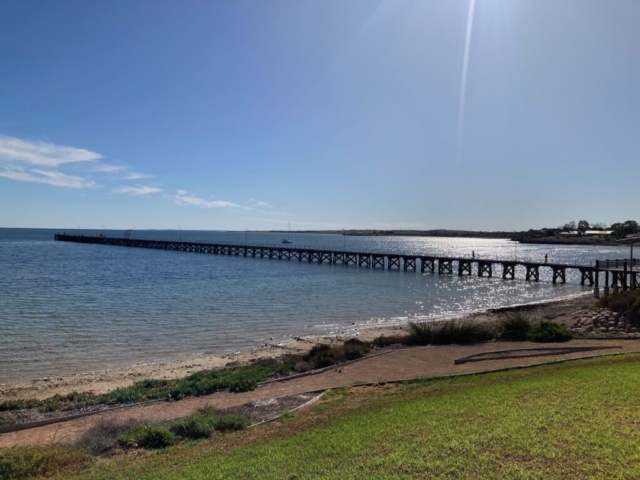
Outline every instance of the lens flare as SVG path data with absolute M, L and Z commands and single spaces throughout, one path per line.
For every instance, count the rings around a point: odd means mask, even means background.
M 460 162 L 463 125 L 463 121 L 465 106 L 467 82 L 468 68 L 470 49 L 471 38 L 473 27 L 473 23 L 476 0 L 470 0 L 467 19 L 465 39 L 462 68 L 461 85 L 459 99 L 458 124 L 457 132 L 456 153 L 456 163 L 458 166 Z

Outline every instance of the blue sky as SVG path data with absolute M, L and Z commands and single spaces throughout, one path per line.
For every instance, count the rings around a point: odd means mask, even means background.
M 107 2 L 6 0 L 0 3 L 0 226 L 109 228 L 258 229 L 285 228 L 289 220 L 293 229 L 356 228 L 447 228 L 515 230 L 559 225 L 573 219 L 612 222 L 638 217 L 640 169 L 640 2 L 629 0 L 469 0 L 315 1 L 111 1 Z

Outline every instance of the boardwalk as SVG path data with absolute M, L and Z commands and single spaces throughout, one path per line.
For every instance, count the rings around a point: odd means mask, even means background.
M 492 277 L 499 274 L 503 279 L 516 279 L 516 266 L 524 267 L 526 281 L 539 282 L 541 269 L 550 269 L 553 283 L 565 283 L 567 270 L 575 270 L 580 273 L 581 285 L 595 286 L 595 296 L 599 295 L 599 273 L 605 273 L 605 295 L 608 294 L 608 287 L 619 288 L 637 288 L 640 278 L 640 266 L 634 263 L 634 268 L 627 268 L 627 261 L 612 261 L 601 267 L 597 260 L 595 266 L 572 264 L 544 263 L 512 260 L 403 254 L 379 251 L 361 251 L 326 249 L 319 247 L 305 247 L 288 245 L 268 245 L 186 242 L 107 237 L 102 235 L 92 236 L 65 234 L 55 234 L 55 240 L 60 241 L 200 253 L 264 258 L 304 262 L 336 264 L 366 268 L 392 269 L 425 273 L 454 274 L 461 276 L 471 276 L 474 272 L 480 277 Z

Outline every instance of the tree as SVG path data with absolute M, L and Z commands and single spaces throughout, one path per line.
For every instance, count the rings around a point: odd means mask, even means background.
M 629 220 L 622 223 L 615 223 L 610 226 L 611 230 L 613 230 L 613 235 L 619 238 L 623 238 L 628 235 L 636 234 L 636 233 L 640 232 L 640 229 L 636 221 Z
M 562 230 L 567 231 L 575 230 L 577 227 L 576 222 L 574 221 L 570 221 L 572 222 L 569 222 L 562 227 L 561 228 Z
M 605 230 L 608 228 L 608 224 L 607 224 L 604 222 L 598 222 L 591 225 L 591 226 L 592 229 L 597 230 L 601 230 L 599 231 Z
M 590 225 L 588 221 L 584 220 L 580 220 L 577 227 L 578 230 L 583 233 L 590 229 Z

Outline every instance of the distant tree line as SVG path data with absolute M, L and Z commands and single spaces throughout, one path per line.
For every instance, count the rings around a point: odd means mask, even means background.
M 578 222 L 572 221 L 558 228 L 562 231 L 574 231 L 585 232 L 588 230 L 594 230 L 603 231 L 608 229 L 609 227 L 606 223 L 602 222 L 598 222 L 591 224 L 586 220 L 581 220 Z
M 609 225 L 603 222 L 597 222 L 592 224 L 586 220 L 581 220 L 577 222 L 574 220 L 556 228 L 531 229 L 524 234 L 525 238 L 543 238 L 556 236 L 563 232 L 578 232 L 583 233 L 587 231 L 603 231 L 612 230 L 611 236 L 617 238 L 623 238 L 627 236 L 640 233 L 640 227 L 636 221 L 630 220 Z
M 619 238 L 623 238 L 629 235 L 636 234 L 640 233 L 640 227 L 636 221 L 628 220 L 623 223 L 615 223 L 610 226 L 610 229 L 613 230 L 613 235 Z
M 597 230 L 601 231 L 606 230 L 612 230 L 612 236 L 618 238 L 624 238 L 625 236 L 640 233 L 640 227 L 636 221 L 630 220 L 623 222 L 614 223 L 610 226 L 602 222 L 591 224 L 586 220 L 581 220 L 578 222 L 573 221 L 564 225 L 561 229 L 563 231 L 576 231 L 584 233 L 588 230 Z

